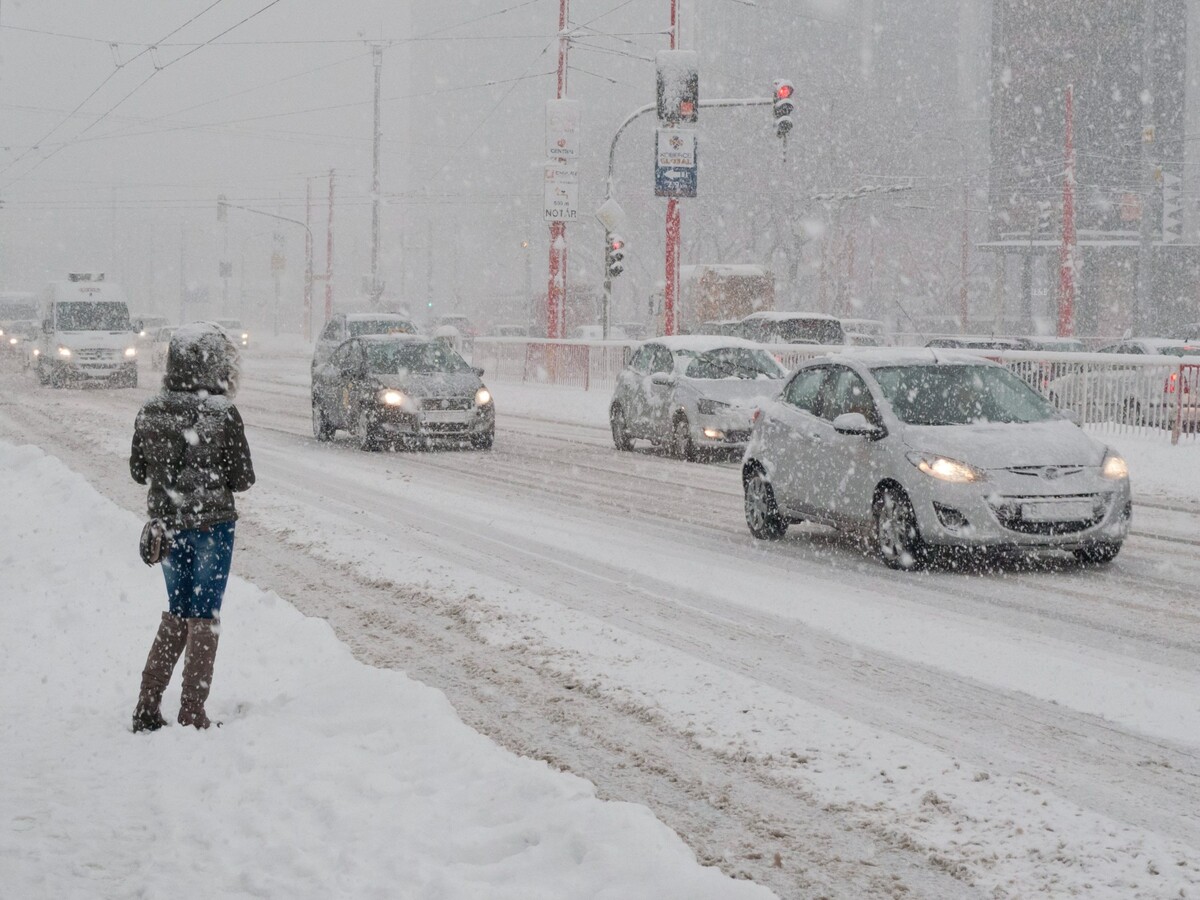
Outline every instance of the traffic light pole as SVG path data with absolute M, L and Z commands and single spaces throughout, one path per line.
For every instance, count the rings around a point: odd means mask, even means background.
M 669 198 L 667 207 L 665 263 L 668 286 L 673 292 L 664 298 L 665 330 L 667 334 L 675 334 L 674 291 L 678 284 L 680 221 L 677 202 L 674 198 Z M 616 150 L 619 138 L 629 125 L 640 117 L 657 109 L 657 104 L 653 103 L 638 108 L 625 119 L 616 130 L 610 143 L 606 184 L 606 201 L 613 197 Z M 773 97 L 763 98 L 732 98 L 700 100 L 697 105 L 701 108 L 721 108 L 771 106 L 776 102 Z M 611 299 L 611 279 L 605 265 L 603 309 L 603 321 L 608 322 Z M 607 326 L 603 333 L 607 336 Z

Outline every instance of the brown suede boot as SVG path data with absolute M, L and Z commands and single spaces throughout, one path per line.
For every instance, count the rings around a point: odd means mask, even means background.
M 192 726 L 204 730 L 214 724 L 219 726 L 220 722 L 212 723 L 207 716 L 204 707 L 209 694 L 219 639 L 219 619 L 189 618 L 184 620 L 187 624 L 187 645 L 182 680 L 181 704 L 178 719 L 179 724 Z
M 137 705 L 133 715 L 132 728 L 133 732 L 155 731 L 167 724 L 160 711 L 162 696 L 169 682 L 175 666 L 186 645 L 188 632 L 186 620 L 163 611 L 159 627 L 144 667 Z

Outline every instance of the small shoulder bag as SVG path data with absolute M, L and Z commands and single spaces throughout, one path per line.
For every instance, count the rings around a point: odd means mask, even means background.
M 170 552 L 172 545 L 171 532 L 168 528 L 166 521 L 160 518 L 155 518 L 149 520 L 144 526 L 141 533 L 139 547 L 141 558 L 146 565 L 152 566 L 161 562 Z

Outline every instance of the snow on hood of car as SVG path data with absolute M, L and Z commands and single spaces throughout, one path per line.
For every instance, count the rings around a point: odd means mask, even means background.
M 472 372 L 456 373 L 434 373 L 372 374 L 384 387 L 400 390 L 417 397 L 472 397 L 482 384 L 481 379 Z
M 751 379 L 728 378 L 720 379 L 700 379 L 681 376 L 679 380 L 694 389 L 700 396 L 740 406 L 760 406 L 777 397 L 783 388 L 784 380 L 767 378 Z
M 914 450 L 942 455 L 985 469 L 997 469 L 1028 466 L 1068 465 L 1100 466 L 1107 448 L 1068 420 L 1055 419 L 1036 423 L 983 423 L 971 425 L 939 426 L 904 425 L 904 440 Z

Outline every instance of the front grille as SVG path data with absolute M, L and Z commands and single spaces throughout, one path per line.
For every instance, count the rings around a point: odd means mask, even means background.
M 993 511 L 1003 528 L 1019 533 L 1034 535 L 1056 535 L 1077 533 L 1098 525 L 1104 517 L 1108 501 L 1104 496 L 1094 494 L 1051 496 L 1005 497 L 990 502 Z M 1072 501 L 1086 500 L 1091 502 L 1092 515 L 1088 518 L 1057 521 L 1028 520 L 1023 515 L 1023 505 L 1027 503 L 1042 503 L 1055 500 Z
M 453 434 L 467 432 L 470 426 L 466 423 L 427 423 L 422 426 L 422 431 L 432 434 Z
M 120 350 L 89 348 L 75 350 L 76 357 L 82 361 L 112 361 L 120 358 Z
M 472 408 L 473 404 L 473 400 L 469 398 L 423 398 L 421 401 L 421 409 L 426 410 L 468 410 Z

